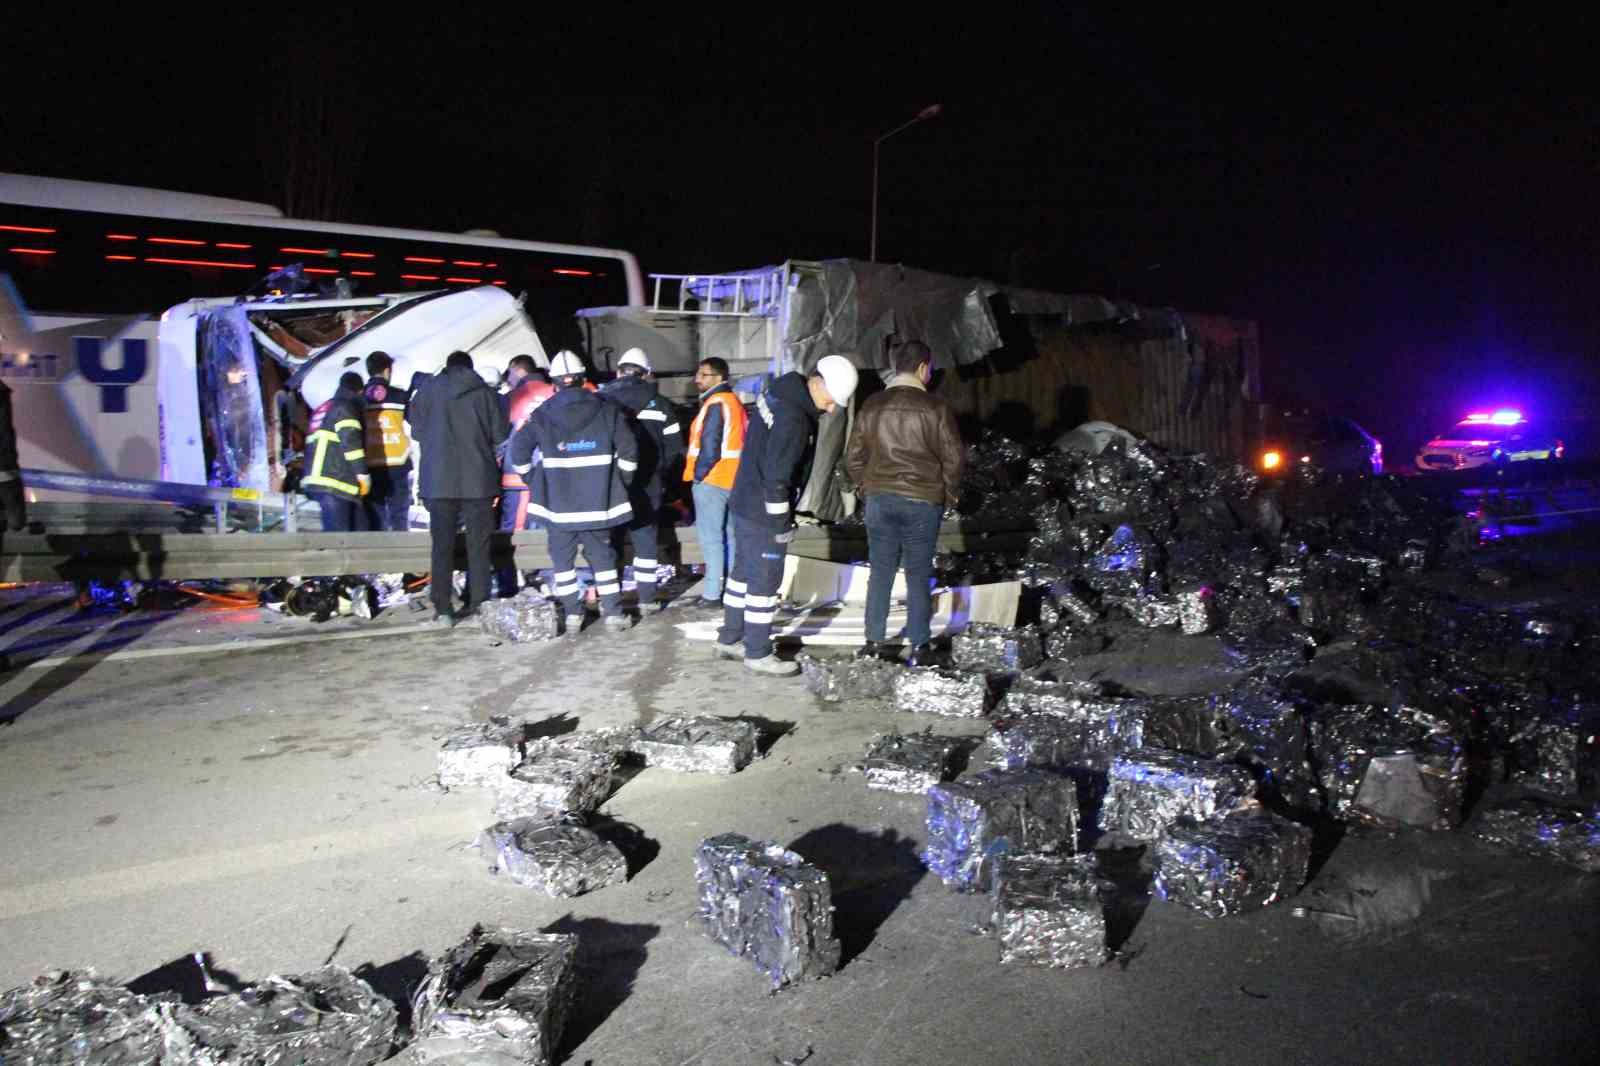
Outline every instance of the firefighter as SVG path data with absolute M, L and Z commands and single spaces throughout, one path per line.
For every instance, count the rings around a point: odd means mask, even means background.
M 551 363 L 550 374 L 557 393 L 538 408 L 512 438 L 510 454 L 514 469 L 524 476 L 530 491 L 529 512 L 547 528 L 549 550 L 555 575 L 555 593 L 564 608 L 566 637 L 577 636 L 584 621 L 576 569 L 576 555 L 580 546 L 594 573 L 604 626 L 618 632 L 631 623 L 620 611 L 620 580 L 611 531 L 631 521 L 634 513 L 624 484 L 638 469 L 636 437 L 622 408 L 585 389 L 586 369 L 573 352 L 561 351 Z
M 724 620 L 713 649 L 719 658 L 742 659 L 751 671 L 783 677 L 799 673 L 799 665 L 777 658 L 770 637 L 787 550 L 795 530 L 794 504 L 803 486 L 820 416 L 847 405 L 858 383 L 858 370 L 842 355 L 823 356 L 810 375 L 794 372 L 764 379 L 756 407 L 759 418 L 751 418 L 730 501 L 736 544 L 736 558 L 724 598 Z
M 680 468 L 684 451 L 680 422 L 674 405 L 659 393 L 649 361 L 642 348 L 630 348 L 619 360 L 616 379 L 601 388 L 601 396 L 624 409 L 637 436 L 638 466 L 629 483 L 629 492 L 635 515 L 626 527 L 632 541 L 634 551 L 633 566 L 640 612 L 662 607 L 657 600 L 658 555 L 663 494 L 666 480 Z
M 409 517 L 412 500 L 412 471 L 411 440 L 407 422 L 411 391 L 391 383 L 394 359 L 385 352 L 375 351 L 366 358 L 366 368 L 369 376 L 364 391 L 365 408 L 364 413 L 366 458 L 373 486 L 365 501 L 370 528 L 382 531 L 409 531 Z
M 335 532 L 366 531 L 367 525 L 362 499 L 370 491 L 371 483 L 367 465 L 361 402 L 363 384 L 359 375 L 345 372 L 333 397 L 315 409 L 311 417 L 307 439 L 307 456 L 301 488 L 316 499 L 321 510 L 323 531 Z
M 729 368 L 724 359 L 713 357 L 700 361 L 694 379 L 700 391 L 701 406 L 691 426 L 682 479 L 691 483 L 696 535 L 706 567 L 698 607 L 721 610 L 724 578 L 733 565 L 735 546 L 728 532 L 728 505 L 747 430 L 748 415 L 728 384 Z

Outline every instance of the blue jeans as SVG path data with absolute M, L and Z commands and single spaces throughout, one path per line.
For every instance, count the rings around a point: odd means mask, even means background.
M 722 598 L 725 574 L 732 572 L 736 554 L 734 538 L 729 536 L 727 507 L 731 491 L 702 482 L 693 482 L 692 493 L 695 515 L 694 525 L 705 566 L 705 577 L 700 596 L 706 599 L 717 600 Z
M 930 641 L 932 564 L 943 508 L 930 502 L 886 493 L 875 493 L 867 498 L 865 512 L 870 570 L 866 611 L 866 640 L 883 642 L 896 572 L 903 566 L 906 572 L 908 618 L 905 633 L 913 647 Z

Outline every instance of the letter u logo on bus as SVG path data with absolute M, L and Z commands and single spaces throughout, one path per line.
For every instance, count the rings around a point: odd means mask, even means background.
M 102 413 L 126 413 L 128 409 L 127 398 L 127 386 L 141 381 L 147 371 L 147 343 L 144 339 L 130 338 L 121 341 L 121 367 L 107 368 L 102 361 L 105 343 L 100 337 L 74 337 L 73 341 L 78 369 L 85 379 L 100 387 Z

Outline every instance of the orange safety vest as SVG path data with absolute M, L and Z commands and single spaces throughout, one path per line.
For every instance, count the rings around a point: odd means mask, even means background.
M 704 480 L 708 484 L 731 491 L 733 486 L 745 438 L 748 418 L 743 406 L 732 391 L 723 391 L 715 394 L 704 403 L 692 423 L 683 477 L 683 481 L 694 482 L 696 463 L 701 451 L 701 435 L 706 413 L 713 403 L 720 403 L 723 409 L 721 449 L 719 457 Z

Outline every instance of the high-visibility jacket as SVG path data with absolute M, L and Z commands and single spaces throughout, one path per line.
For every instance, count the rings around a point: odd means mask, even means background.
M 374 377 L 367 382 L 364 393 L 365 406 L 363 414 L 367 461 L 370 468 L 402 469 L 411 467 L 411 440 L 406 420 L 411 391 L 394 385 L 382 378 Z
M 351 499 L 358 499 L 361 495 L 359 479 L 368 472 L 359 394 L 341 388 L 332 399 L 321 405 L 313 413 L 307 438 L 307 460 L 300 486 L 308 492 L 326 492 Z
M 637 439 L 622 408 L 580 388 L 565 388 L 539 407 L 511 438 L 510 456 L 514 469 L 523 474 L 530 490 L 529 513 L 554 528 L 583 531 L 604 529 L 631 522 L 635 514 L 623 480 L 637 472 Z
M 727 384 L 719 384 L 704 395 L 701 408 L 692 423 L 683 475 L 685 481 L 707 483 L 726 490 L 733 488 L 747 430 L 748 417 L 743 406 Z

